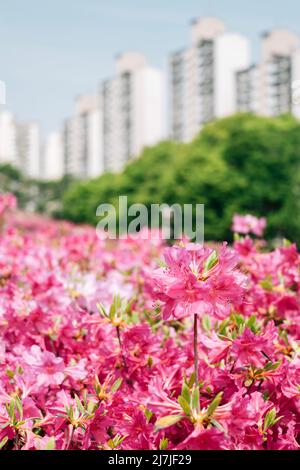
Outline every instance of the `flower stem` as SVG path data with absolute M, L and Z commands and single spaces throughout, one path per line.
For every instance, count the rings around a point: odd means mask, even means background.
M 195 383 L 197 387 L 198 385 L 198 380 L 199 382 L 198 375 L 198 324 L 197 326 L 198 319 L 197 314 L 194 314 L 194 363 Z
M 128 368 L 125 356 L 123 352 L 122 343 L 121 341 L 120 328 L 119 326 L 116 326 L 117 335 L 120 349 L 123 365 L 126 372 L 128 371 Z

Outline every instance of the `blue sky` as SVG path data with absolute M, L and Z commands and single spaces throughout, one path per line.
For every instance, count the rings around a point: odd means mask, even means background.
M 19 118 L 39 120 L 44 132 L 58 129 L 63 119 L 72 112 L 73 101 L 77 94 L 96 91 L 99 80 L 114 74 L 114 56 L 124 50 L 136 50 L 144 53 L 151 64 L 163 67 L 166 63 L 167 54 L 171 51 L 186 46 L 189 39 L 189 22 L 194 17 L 212 15 L 220 17 L 226 24 L 229 30 L 241 32 L 249 37 L 253 46 L 253 59 L 257 58 L 259 51 L 259 37 L 261 33 L 275 26 L 286 27 L 300 34 L 300 0 L 253 0 L 249 1 L 233 0 L 55 0 L 49 1 L 33 0 L 0 0 L 0 78 L 7 83 L 7 108 L 13 110 Z

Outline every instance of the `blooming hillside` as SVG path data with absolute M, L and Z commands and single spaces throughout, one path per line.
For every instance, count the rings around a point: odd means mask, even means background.
M 2 195 L 0 207 L 0 446 L 3 450 L 68 449 L 299 449 L 300 365 L 299 355 L 300 317 L 299 294 L 300 284 L 299 255 L 295 246 L 287 243 L 271 252 L 267 251 L 262 241 L 253 241 L 245 232 L 261 233 L 265 224 L 254 219 L 235 219 L 245 237 L 236 237 L 233 250 L 224 244 L 218 250 L 188 243 L 166 248 L 160 239 L 129 238 L 120 241 L 99 240 L 94 229 L 13 214 L 14 200 Z

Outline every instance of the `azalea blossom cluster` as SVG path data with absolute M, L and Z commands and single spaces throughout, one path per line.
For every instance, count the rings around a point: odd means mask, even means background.
M 258 218 L 250 214 L 243 216 L 236 213 L 233 218 L 232 230 L 237 233 L 243 234 L 247 234 L 251 233 L 259 237 L 263 236 L 264 231 L 266 227 L 266 219 L 262 217 L 263 218 Z
M 184 241 L 167 248 L 159 237 L 144 239 L 136 237 L 117 240 L 99 240 L 93 227 L 79 226 L 16 213 L 12 215 L 2 210 L 3 227 L 0 236 L 0 447 L 4 450 L 86 450 L 127 449 L 269 450 L 300 449 L 300 361 L 299 357 L 300 317 L 299 293 L 300 287 L 300 258 L 295 245 L 287 243 L 271 251 L 250 236 L 236 238 L 233 246 L 202 246 Z M 196 373 L 193 342 L 197 351 Z

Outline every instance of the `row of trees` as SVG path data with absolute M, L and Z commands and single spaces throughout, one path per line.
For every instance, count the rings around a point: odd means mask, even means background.
M 96 179 L 75 183 L 64 193 L 63 200 L 62 216 L 76 222 L 97 223 L 96 208 L 100 203 L 111 203 L 118 207 L 118 196 L 128 195 L 128 204 L 142 203 L 149 207 L 153 203 L 205 204 L 205 239 L 221 240 L 229 238 L 231 221 L 234 213 L 252 213 L 258 216 L 265 216 L 268 220 L 267 236 L 271 237 L 282 236 L 300 241 L 300 202 L 299 198 L 300 184 L 300 123 L 290 116 L 275 118 L 257 117 L 246 113 L 209 123 L 190 144 L 183 144 L 167 141 L 145 150 L 139 159 L 132 161 L 121 174 L 105 174 Z
M 153 147 L 146 148 L 140 158 L 129 163 L 123 172 L 118 174 L 107 173 L 96 179 L 83 181 L 73 181 L 68 176 L 57 182 L 29 181 L 16 170 L 7 165 L 0 166 L 0 191 L 13 191 L 18 196 L 20 207 L 33 209 L 76 222 L 96 224 L 100 220 L 96 216 L 96 209 L 100 203 L 110 203 L 118 208 L 118 197 L 125 194 L 128 198 L 128 204 L 141 203 L 148 207 L 152 204 L 205 204 L 205 238 L 217 240 L 229 239 L 231 220 L 234 213 L 252 213 L 258 216 L 265 216 L 268 220 L 267 236 L 271 238 L 278 236 L 300 241 L 300 123 L 290 116 L 284 116 L 277 118 L 265 118 L 246 114 L 242 114 L 209 123 L 190 144 L 182 144 L 170 141 L 163 142 Z
M 63 196 L 67 189 L 74 180 L 67 176 L 58 181 L 41 181 L 28 178 L 22 174 L 19 170 L 13 167 L 9 164 L 0 164 L 0 192 L 12 192 L 18 198 L 18 207 L 21 209 L 35 211 L 58 217 L 62 216 L 62 202 Z

